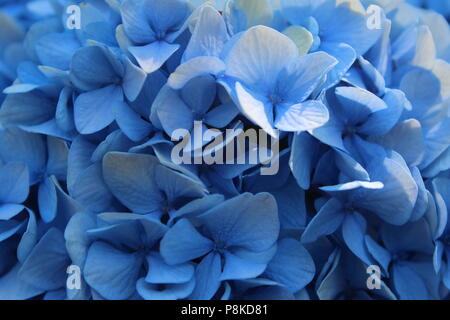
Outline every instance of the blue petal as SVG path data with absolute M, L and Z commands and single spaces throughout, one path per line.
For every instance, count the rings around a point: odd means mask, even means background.
M 420 166 L 421 168 L 426 166 L 433 162 L 437 158 L 447 149 L 450 144 L 450 118 L 448 117 L 427 131 L 425 137 L 426 145 L 425 156 Z
M 353 181 L 347 183 L 331 186 L 321 187 L 320 189 L 331 194 L 338 195 L 340 191 L 341 192 L 350 191 L 361 188 L 368 190 L 379 190 L 384 188 L 384 184 L 378 181 L 371 182 L 367 181 Z
M 159 253 L 150 253 L 147 257 L 148 264 L 149 266 L 149 270 L 145 279 L 146 282 L 152 284 L 178 284 L 185 283 L 190 281 L 194 275 L 195 270 L 194 265 L 187 263 L 186 264 L 170 265 L 166 264 L 163 259 Z
M 149 213 L 160 209 L 160 204 L 163 199 L 157 187 L 154 177 L 154 170 L 158 163 L 157 159 L 151 156 L 134 154 L 118 153 L 108 153 L 103 160 L 103 173 L 105 182 L 111 191 L 117 199 L 134 212 L 139 213 Z
M 96 46 L 88 46 L 77 51 L 73 56 L 71 66 L 71 75 L 76 85 L 85 90 L 90 90 L 102 87 L 102 86 L 114 83 L 119 79 L 117 74 L 113 66 L 107 57 L 104 50 L 100 47 Z
M 220 279 L 221 269 L 221 259 L 219 254 L 215 253 L 209 253 L 200 263 L 197 267 L 196 274 L 196 285 L 194 290 L 188 299 L 195 300 L 207 300 L 212 298 L 219 288 L 221 283 Z
M 432 255 L 434 248 L 432 241 L 431 233 L 427 224 L 424 220 L 420 220 L 417 222 L 412 222 L 400 227 L 398 227 L 386 224 L 381 228 L 381 237 L 387 249 L 392 253 L 405 252 L 414 252 Z
M 67 295 L 65 289 L 60 289 L 58 290 L 48 291 L 43 298 L 43 300 L 59 301 L 66 300 Z
M 29 133 L 19 129 L 11 128 L 1 131 L 0 132 L 0 158 L 6 162 L 22 162 L 27 164 L 30 174 L 30 183 L 34 184 L 39 180 L 38 176 L 42 174 L 45 170 L 46 154 L 45 141 L 40 135 Z
M 141 118 L 126 102 L 120 102 L 113 105 L 113 113 L 115 117 L 116 121 L 118 125 L 127 137 L 134 141 L 140 141 L 149 135 L 153 127 L 146 121 Z
M 27 166 L 20 163 L 9 163 L 0 167 L 0 184 L 2 187 L 0 190 L 0 203 L 15 203 L 19 204 L 23 202 L 27 199 L 29 192 L 29 175 Z
M 199 217 L 204 223 L 206 229 L 216 243 L 220 245 L 222 243 L 229 247 L 231 246 L 245 249 L 256 252 L 260 252 L 268 249 L 273 246 L 278 237 L 279 231 L 279 222 L 276 202 L 272 195 L 265 193 L 254 195 L 246 193 L 224 202 L 206 213 Z
M 52 221 L 55 217 L 57 213 L 57 198 L 55 186 L 50 178 L 47 178 L 39 185 L 38 196 L 39 212 L 44 222 L 48 223 Z
M 0 299 L 5 300 L 24 300 L 32 298 L 41 294 L 45 291 L 34 287 L 23 281 L 19 279 L 18 274 L 19 268 L 20 270 L 20 265 L 16 265 L 14 268 L 5 275 L 0 278 Z
M 67 143 L 63 140 L 48 136 L 47 139 L 47 150 L 48 154 L 47 165 L 47 173 L 56 176 L 60 180 L 65 181 L 67 177 L 67 167 L 68 155 L 69 149 Z
M 146 300 L 172 300 L 183 299 L 191 294 L 195 286 L 195 279 L 193 276 L 190 281 L 180 284 L 166 284 L 162 290 L 161 286 L 148 283 L 142 278 L 138 280 L 137 285 L 137 289 L 138 293 Z
M 295 181 L 292 178 L 289 183 L 287 183 L 280 189 L 276 191 L 272 191 L 272 193 L 275 197 L 277 201 L 278 207 L 281 230 L 302 230 L 306 225 L 307 215 L 305 193 L 301 188 L 297 186 Z
M 112 300 L 121 300 L 129 298 L 135 291 L 136 285 L 143 260 L 139 255 L 126 253 L 122 252 L 103 242 L 95 242 L 89 249 L 84 270 L 84 276 L 87 282 L 90 286 L 101 294 L 104 298 Z
M 82 136 L 78 136 L 72 143 L 69 151 L 68 160 L 67 185 L 70 194 L 75 191 L 73 186 L 81 173 L 92 164 L 91 159 L 92 154 L 95 150 L 96 146 L 83 138 Z
M 213 247 L 213 243 L 198 232 L 192 224 L 187 219 L 182 219 L 175 224 L 165 235 L 161 242 L 160 248 L 160 252 L 165 261 L 170 265 L 174 265 L 187 262 L 194 259 L 202 256 L 211 251 Z
M 366 235 L 365 237 L 365 241 L 367 248 L 367 249 L 372 257 L 380 264 L 386 274 L 388 273 L 388 269 L 391 261 L 391 256 L 389 251 L 388 251 L 372 239 L 370 236 Z
M 321 237 L 329 235 L 333 233 L 340 227 L 346 216 L 340 201 L 334 198 L 326 203 L 317 214 L 311 221 L 306 228 L 303 234 L 301 239 L 302 243 L 310 243 L 314 242 Z
M 56 106 L 54 102 L 43 96 L 30 93 L 24 93 L 22 94 L 18 94 L 8 95 L 2 105 L 0 112 L 0 125 L 4 127 L 8 127 L 20 125 L 28 126 L 37 125 L 50 120 L 54 117 Z
M 193 200 L 170 215 L 170 222 L 175 220 L 178 218 L 185 217 L 189 218 L 191 217 L 195 217 L 205 212 L 214 207 L 220 203 L 224 201 L 224 196 L 219 194 L 215 194 L 211 195 L 207 195 L 200 199 Z
M 152 107 L 152 112 L 156 112 L 159 121 L 162 127 L 167 134 L 172 137 L 175 131 L 179 129 L 191 130 L 193 126 L 194 118 L 192 111 L 181 98 L 176 91 L 168 87 L 164 87 L 157 96 Z
M 128 150 L 135 144 L 128 138 L 127 138 L 125 134 L 119 129 L 112 132 L 100 143 L 92 154 L 90 161 L 95 162 L 102 161 L 104 156 L 109 152 L 123 152 Z
M 399 89 L 403 91 L 408 99 L 414 107 L 413 110 L 413 114 L 415 118 L 420 118 L 426 110 L 428 106 L 432 105 L 438 101 L 439 94 L 441 86 L 439 80 L 431 71 L 419 68 L 415 68 L 402 77 Z M 420 82 L 422 86 L 416 86 Z
M 135 251 L 143 246 L 141 237 L 141 233 L 140 227 L 137 221 L 132 220 L 132 221 L 121 222 L 117 222 L 113 224 L 99 227 L 94 229 L 87 230 L 89 238 L 92 242 L 99 241 L 107 243 L 114 246 L 115 248 L 127 250 L 128 249 Z
M 219 82 L 224 86 L 240 110 L 246 117 L 259 126 L 273 137 L 278 137 L 278 134 L 273 127 L 274 116 L 273 113 L 273 106 L 271 102 L 268 98 L 253 91 L 237 81 L 223 77 Z
M 176 204 L 176 201 L 180 199 L 197 198 L 202 198 L 205 194 L 205 188 L 201 182 L 194 180 L 187 176 L 163 166 L 159 166 L 156 168 L 155 177 L 156 183 L 161 191 L 163 191 L 168 203 L 172 205 Z
M 30 92 L 40 87 L 36 84 L 30 84 L 18 83 L 13 85 L 12 85 L 4 89 L 3 92 L 5 94 L 10 94 L 25 93 Z
M 68 253 L 72 261 L 75 265 L 82 266 L 84 265 L 88 250 L 91 242 L 86 231 L 90 229 L 94 229 L 97 225 L 94 215 L 87 213 L 83 212 L 79 212 L 72 217 L 68 223 L 65 230 L 64 235 L 65 240 Z
M 235 254 L 228 251 L 225 251 L 224 258 L 225 262 L 223 268 L 223 272 L 220 278 L 223 281 L 228 280 L 251 279 L 257 277 L 263 273 L 267 266 L 267 261 L 258 261 L 258 259 L 253 260 L 251 255 L 246 255 L 240 256 L 239 253 Z M 270 252 L 270 257 L 274 255 Z
M 91 134 L 102 130 L 114 121 L 114 115 L 113 111 L 115 104 L 122 103 L 123 97 L 123 93 L 121 89 L 115 85 L 111 85 L 106 87 L 85 93 L 83 93 L 76 98 L 74 105 L 74 117 L 77 130 L 83 134 Z
M 184 102 L 189 106 L 192 111 L 200 117 L 206 113 L 212 105 L 216 97 L 216 84 L 215 80 L 212 76 L 208 75 L 205 75 L 194 78 L 185 85 L 181 91 L 181 96 Z
M 291 154 L 289 164 L 293 174 L 301 188 L 308 190 L 310 186 L 311 177 L 312 171 L 314 167 L 318 160 L 317 160 L 320 145 L 319 141 L 315 140 L 311 135 L 305 132 L 295 134 L 292 143 L 291 150 Z M 304 151 L 308 150 L 308 152 Z
M 367 264 L 370 265 L 373 260 L 371 258 L 368 250 L 366 246 L 365 238 L 367 226 L 367 222 L 365 221 L 364 217 L 357 212 L 353 212 L 352 214 L 347 214 L 342 225 L 342 232 L 343 238 L 349 249 L 360 259 Z
M 427 289 L 425 284 L 419 275 L 407 264 L 395 264 L 393 267 L 393 275 L 392 275 L 395 288 L 399 295 L 400 299 L 405 300 L 427 300 L 429 297 Z
M 444 249 L 445 249 L 444 245 L 441 241 L 437 241 L 436 243 L 435 250 L 433 254 L 433 266 L 437 274 L 438 273 L 439 273 L 442 267 L 443 261 Z
M 73 33 L 54 33 L 43 36 L 37 43 L 36 46 L 36 52 L 42 64 L 62 70 L 68 70 L 70 67 L 71 58 L 76 50 L 80 47 L 80 43 L 77 40 Z
M 362 55 L 371 47 L 372 47 L 381 35 L 383 29 L 369 29 L 367 21 L 367 17 L 364 11 L 363 12 L 356 10 L 349 5 L 350 4 L 345 2 L 340 4 L 337 8 L 332 11 L 332 16 L 325 19 L 318 19 L 320 26 L 324 29 L 322 42 L 332 43 L 334 44 L 345 43 L 354 48 L 358 56 Z
M 33 286 L 47 291 L 59 289 L 65 287 L 67 275 L 66 270 L 70 262 L 66 249 L 63 234 L 59 230 L 52 228 L 46 233 L 36 245 L 22 265 L 19 271 L 19 278 Z
M 328 74 L 325 83 L 320 88 L 326 89 L 330 88 L 339 83 L 346 73 L 354 63 L 357 57 L 355 50 L 350 46 L 344 43 L 332 44 L 325 43 L 321 45 L 320 49 L 337 59 L 339 62 Z
M 139 113 L 143 117 L 147 119 L 149 116 L 149 104 L 153 103 L 156 97 L 160 91 L 162 87 L 167 83 L 167 77 L 162 71 L 158 71 L 148 75 L 145 82 L 144 86 L 139 95 L 134 102 L 131 103 L 131 105 L 135 111 Z M 156 125 L 154 122 L 153 124 L 155 127 Z
M 414 210 L 411 217 L 411 221 L 417 221 L 422 218 L 425 214 L 427 210 L 428 206 L 428 197 L 427 190 L 422 177 L 419 170 L 415 167 L 411 169 L 412 175 L 418 186 L 418 195 L 415 206 Z
M 204 122 L 208 125 L 214 128 L 223 128 L 230 124 L 230 122 L 236 118 L 239 114 L 239 111 L 235 104 L 231 101 L 229 101 L 218 106 L 209 111 L 204 118 Z
M 30 209 L 26 209 L 29 216 L 26 231 L 24 232 L 17 248 L 17 257 L 19 262 L 23 263 L 26 258 L 32 250 L 38 239 L 38 228 L 36 218 L 34 214 Z
M 370 181 L 369 173 L 363 168 L 363 166 L 354 159 L 347 153 L 339 150 L 335 150 L 335 159 L 337 168 L 343 173 L 351 179 L 363 181 Z
M 101 212 L 110 208 L 112 200 L 112 195 L 107 186 L 103 180 L 103 176 L 101 164 L 97 163 L 92 165 L 85 170 L 78 176 L 73 185 L 73 189 L 70 194 L 73 198 L 86 208 L 95 212 Z
M 14 217 L 18 215 L 25 207 L 23 205 L 15 204 L 1 204 L 0 207 L 0 220 L 9 220 Z
M 378 163 L 371 163 L 369 170 L 372 180 L 380 181 L 384 184 L 384 188 L 379 190 L 372 190 L 364 192 L 357 196 L 357 200 L 359 208 L 363 208 L 374 213 L 387 222 L 396 225 L 401 225 L 407 222 L 411 217 L 414 206 L 417 199 L 418 191 L 417 185 L 409 173 L 401 165 L 394 161 L 389 159 L 385 159 L 382 164 Z
M 169 41 L 174 41 L 179 33 L 184 29 L 186 20 L 190 13 L 190 8 L 188 3 L 183 0 L 154 0 L 154 1 L 145 1 L 146 6 L 143 9 L 147 16 L 148 21 L 156 35 L 165 34 L 166 39 Z
M 360 126 L 358 126 L 358 132 L 363 134 L 368 135 L 380 136 L 388 133 L 397 123 L 401 115 L 404 110 L 404 106 L 406 98 L 403 92 L 399 90 L 388 90 L 383 98 L 388 108 L 378 111 L 371 114 L 366 122 Z
M 156 36 L 147 20 L 147 16 L 145 6 L 149 2 L 142 0 L 127 0 L 122 2 L 121 9 L 121 15 L 123 22 L 123 26 L 126 33 L 131 40 L 137 43 L 147 43 L 156 40 Z
M 336 90 L 336 96 L 340 104 L 337 106 L 340 113 L 347 121 L 349 125 L 355 125 L 366 122 L 371 114 L 375 112 L 387 109 L 386 103 L 375 95 L 363 89 L 351 87 L 338 87 Z
M 313 278 L 315 274 L 315 266 L 312 257 L 299 241 L 288 238 L 279 241 L 277 253 L 269 264 L 264 274 L 271 279 L 285 286 L 290 292 L 294 293 L 304 288 Z
M 420 122 L 415 119 L 410 119 L 400 123 L 396 126 L 387 134 L 381 137 L 374 137 L 372 140 L 383 146 L 387 149 L 391 149 L 401 154 L 410 166 L 415 166 L 420 164 L 425 154 L 425 142 Z

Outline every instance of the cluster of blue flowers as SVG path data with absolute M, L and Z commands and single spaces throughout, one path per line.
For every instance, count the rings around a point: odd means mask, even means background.
M 450 91 L 450 1 L 370 0 L 101 0 L 79 1 L 58 0 L 0 1 L 0 299 L 448 299 L 450 292 Z M 275 175 L 261 175 L 268 162 L 223 164 L 177 163 L 171 155 L 178 142 L 172 138 L 180 128 L 191 133 L 197 121 L 218 133 L 233 129 L 262 129 L 270 135 L 280 150 L 271 154 L 280 167 Z M 215 152 L 228 148 L 230 138 L 215 146 Z M 206 149 L 214 137 L 199 146 Z

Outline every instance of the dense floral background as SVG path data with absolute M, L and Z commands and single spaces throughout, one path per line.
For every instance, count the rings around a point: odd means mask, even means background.
M 227 1 L 177 0 L 102 0 L 82 1 L 48 0 L 0 0 L 0 299 L 447 299 L 450 287 L 450 49 L 450 0 L 231 0 Z M 177 164 L 170 155 L 177 142 L 171 139 L 176 130 L 194 131 L 194 121 L 201 121 L 209 129 L 264 129 L 280 146 L 278 174 L 262 176 L 260 168 L 268 165 L 260 159 L 259 164 Z M 212 139 L 190 148 L 205 148 Z M 224 150 L 230 141 L 223 141 L 216 150 Z

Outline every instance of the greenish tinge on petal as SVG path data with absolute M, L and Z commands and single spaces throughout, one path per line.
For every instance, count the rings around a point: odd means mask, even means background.
M 360 0 L 336 0 L 336 5 L 340 5 L 344 3 L 347 3 L 350 9 L 354 11 L 358 12 L 364 15 L 365 15 L 365 11 L 364 7 L 361 3 Z
M 299 26 L 291 26 L 289 27 L 283 31 L 283 35 L 284 34 L 290 38 L 296 45 L 298 47 L 300 56 L 303 56 L 307 54 L 311 48 L 313 44 L 314 40 L 312 35 L 308 30 L 303 27 Z
M 273 13 L 272 8 L 268 0 L 236 0 L 235 3 L 236 8 L 245 12 L 247 20 L 247 28 L 254 26 L 259 25 L 270 25 L 273 17 Z

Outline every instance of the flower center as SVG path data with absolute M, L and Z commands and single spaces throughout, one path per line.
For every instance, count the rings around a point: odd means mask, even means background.
M 392 260 L 395 261 L 406 261 L 410 259 L 412 255 L 412 253 L 407 251 L 401 251 L 394 253 L 392 256 Z
M 214 244 L 214 251 L 221 252 L 225 251 L 227 248 L 227 246 L 225 242 L 223 241 L 216 241 Z
M 353 126 L 346 126 L 343 133 L 344 137 L 346 136 L 350 136 L 356 134 L 357 132 L 356 128 Z

